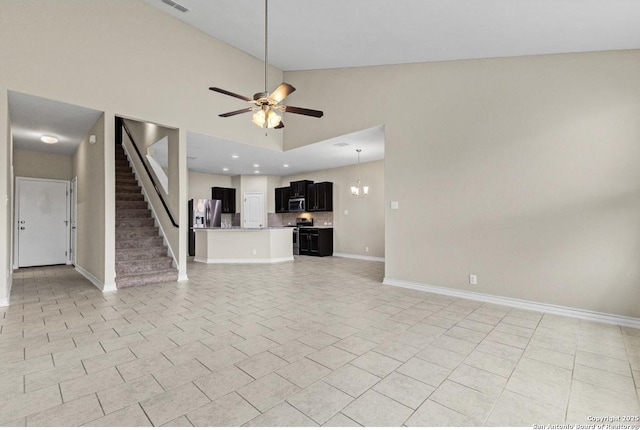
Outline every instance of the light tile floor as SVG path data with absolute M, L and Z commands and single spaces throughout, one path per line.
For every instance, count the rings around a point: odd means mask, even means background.
M 0 308 L 0 423 L 10 426 L 161 426 L 360 426 L 481 426 L 589 423 L 588 416 L 640 416 L 638 397 L 640 385 L 640 331 L 381 285 L 383 263 L 334 258 L 298 257 L 296 262 L 271 265 L 221 265 L 189 264 L 189 281 L 127 289 L 103 295 L 70 267 L 23 269 L 15 272 L 10 307 Z

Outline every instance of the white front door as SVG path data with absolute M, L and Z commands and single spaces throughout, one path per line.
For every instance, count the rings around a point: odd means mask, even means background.
M 69 181 L 23 178 L 16 178 L 16 196 L 18 201 L 16 219 L 16 227 L 17 267 L 25 267 L 45 265 L 64 264 L 68 263 L 69 231 L 68 221 L 69 203 L 68 197 Z
M 260 192 L 244 192 L 244 205 L 243 209 L 244 227 L 247 228 L 262 228 L 264 225 L 263 216 L 264 218 L 264 194 Z

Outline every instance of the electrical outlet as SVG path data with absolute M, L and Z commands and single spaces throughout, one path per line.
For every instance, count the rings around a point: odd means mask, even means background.
M 369 246 L 365 247 L 365 252 L 368 253 L 369 251 L 369 247 L 367 247 Z
M 344 215 L 348 215 L 349 213 L 347 209 L 344 210 Z
M 253 255 L 257 255 L 257 250 L 255 249 L 253 249 L 252 252 Z
M 477 285 L 478 281 L 477 279 L 477 275 L 473 274 L 470 274 L 469 277 L 469 284 L 476 285 Z

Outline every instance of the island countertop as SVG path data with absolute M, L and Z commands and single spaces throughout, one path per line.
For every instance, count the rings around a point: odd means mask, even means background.
M 270 227 L 266 228 L 194 228 L 194 232 L 196 236 L 196 247 L 194 261 L 206 263 L 276 263 L 294 260 L 292 247 L 293 229 L 288 227 Z

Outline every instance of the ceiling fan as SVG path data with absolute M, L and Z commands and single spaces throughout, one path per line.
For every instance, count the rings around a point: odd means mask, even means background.
M 315 117 L 319 118 L 323 116 L 323 112 L 318 110 L 289 106 L 280 103 L 296 89 L 288 83 L 281 83 L 271 94 L 267 90 L 268 45 L 268 0 L 265 0 L 265 50 L 264 71 L 265 91 L 254 94 L 253 99 L 216 87 L 210 87 L 209 90 L 240 99 L 252 104 L 253 106 L 225 113 L 218 115 L 221 117 L 229 117 L 244 113 L 254 112 L 253 119 L 254 124 L 264 128 L 273 128 L 277 129 L 284 128 L 284 124 L 277 112 L 285 112 Z

